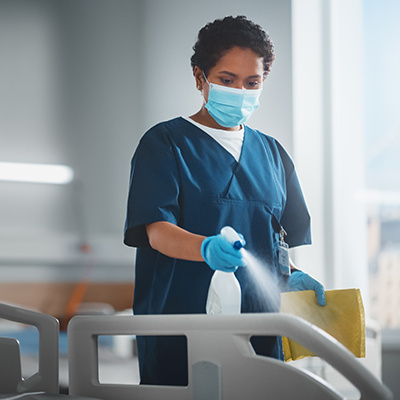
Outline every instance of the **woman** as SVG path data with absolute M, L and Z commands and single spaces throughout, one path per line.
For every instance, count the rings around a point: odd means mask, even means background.
M 124 243 L 137 248 L 134 305 L 134 314 L 177 314 L 204 313 L 209 285 L 215 269 L 234 271 L 242 287 L 242 313 L 276 311 L 276 307 L 260 298 L 246 267 L 241 252 L 235 249 L 217 233 L 228 224 L 245 237 L 247 252 L 255 254 L 283 290 L 315 290 L 320 304 L 324 304 L 324 290 L 321 284 L 289 263 L 292 273 L 289 278 L 281 272 L 279 264 L 283 262 L 285 248 L 283 238 L 290 247 L 310 243 L 310 220 L 292 161 L 280 144 L 273 138 L 243 125 L 258 106 L 258 99 L 274 58 L 273 45 L 268 35 L 257 25 L 240 15 L 214 21 L 200 30 L 191 61 L 197 89 L 201 92 L 204 99 L 201 109 L 191 117 L 180 117 L 154 126 L 143 136 L 133 158 Z M 187 385 L 186 344 L 183 337 L 138 337 L 141 383 Z M 270 338 L 253 338 L 252 344 L 257 353 L 282 358 L 279 339 Z

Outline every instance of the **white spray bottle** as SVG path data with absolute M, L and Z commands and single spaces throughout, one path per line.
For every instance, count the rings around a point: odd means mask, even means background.
M 241 310 L 241 288 L 233 272 L 225 272 L 220 270 L 216 270 L 213 275 L 210 285 L 207 299 L 206 310 L 207 314 L 240 314 Z M 235 248 L 239 249 L 243 247 L 242 240 L 234 229 L 228 226 L 221 229 L 221 235 L 227 239 Z

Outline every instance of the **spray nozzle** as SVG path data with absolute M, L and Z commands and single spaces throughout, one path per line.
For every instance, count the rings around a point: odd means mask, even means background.
M 241 240 L 238 240 L 233 243 L 233 247 L 237 250 L 240 250 L 243 246 L 244 248 L 244 246 Z

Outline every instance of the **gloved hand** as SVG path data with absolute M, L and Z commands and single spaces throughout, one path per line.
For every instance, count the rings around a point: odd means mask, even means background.
M 230 242 L 220 234 L 208 237 L 203 240 L 201 247 L 201 254 L 208 265 L 214 270 L 220 270 L 226 272 L 235 272 L 239 266 L 244 266 L 245 262 L 240 249 L 236 249 L 232 243 Z
M 313 278 L 309 275 L 300 271 L 293 271 L 289 277 L 287 283 L 287 291 L 293 291 L 314 290 L 316 293 L 319 305 L 324 307 L 325 303 L 325 290 L 322 284 Z

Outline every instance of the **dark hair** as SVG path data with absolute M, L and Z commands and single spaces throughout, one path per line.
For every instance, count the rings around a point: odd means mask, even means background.
M 194 53 L 191 59 L 191 65 L 193 69 L 196 66 L 202 70 L 207 76 L 211 68 L 216 65 L 221 57 L 228 51 L 234 47 L 249 48 L 263 59 L 264 69 L 265 74 L 269 73 L 273 62 L 275 58 L 273 44 L 268 35 L 260 26 L 250 21 L 244 16 L 239 16 L 235 17 L 229 16 L 222 19 L 218 19 L 204 26 L 199 32 L 197 41 L 193 47 Z

